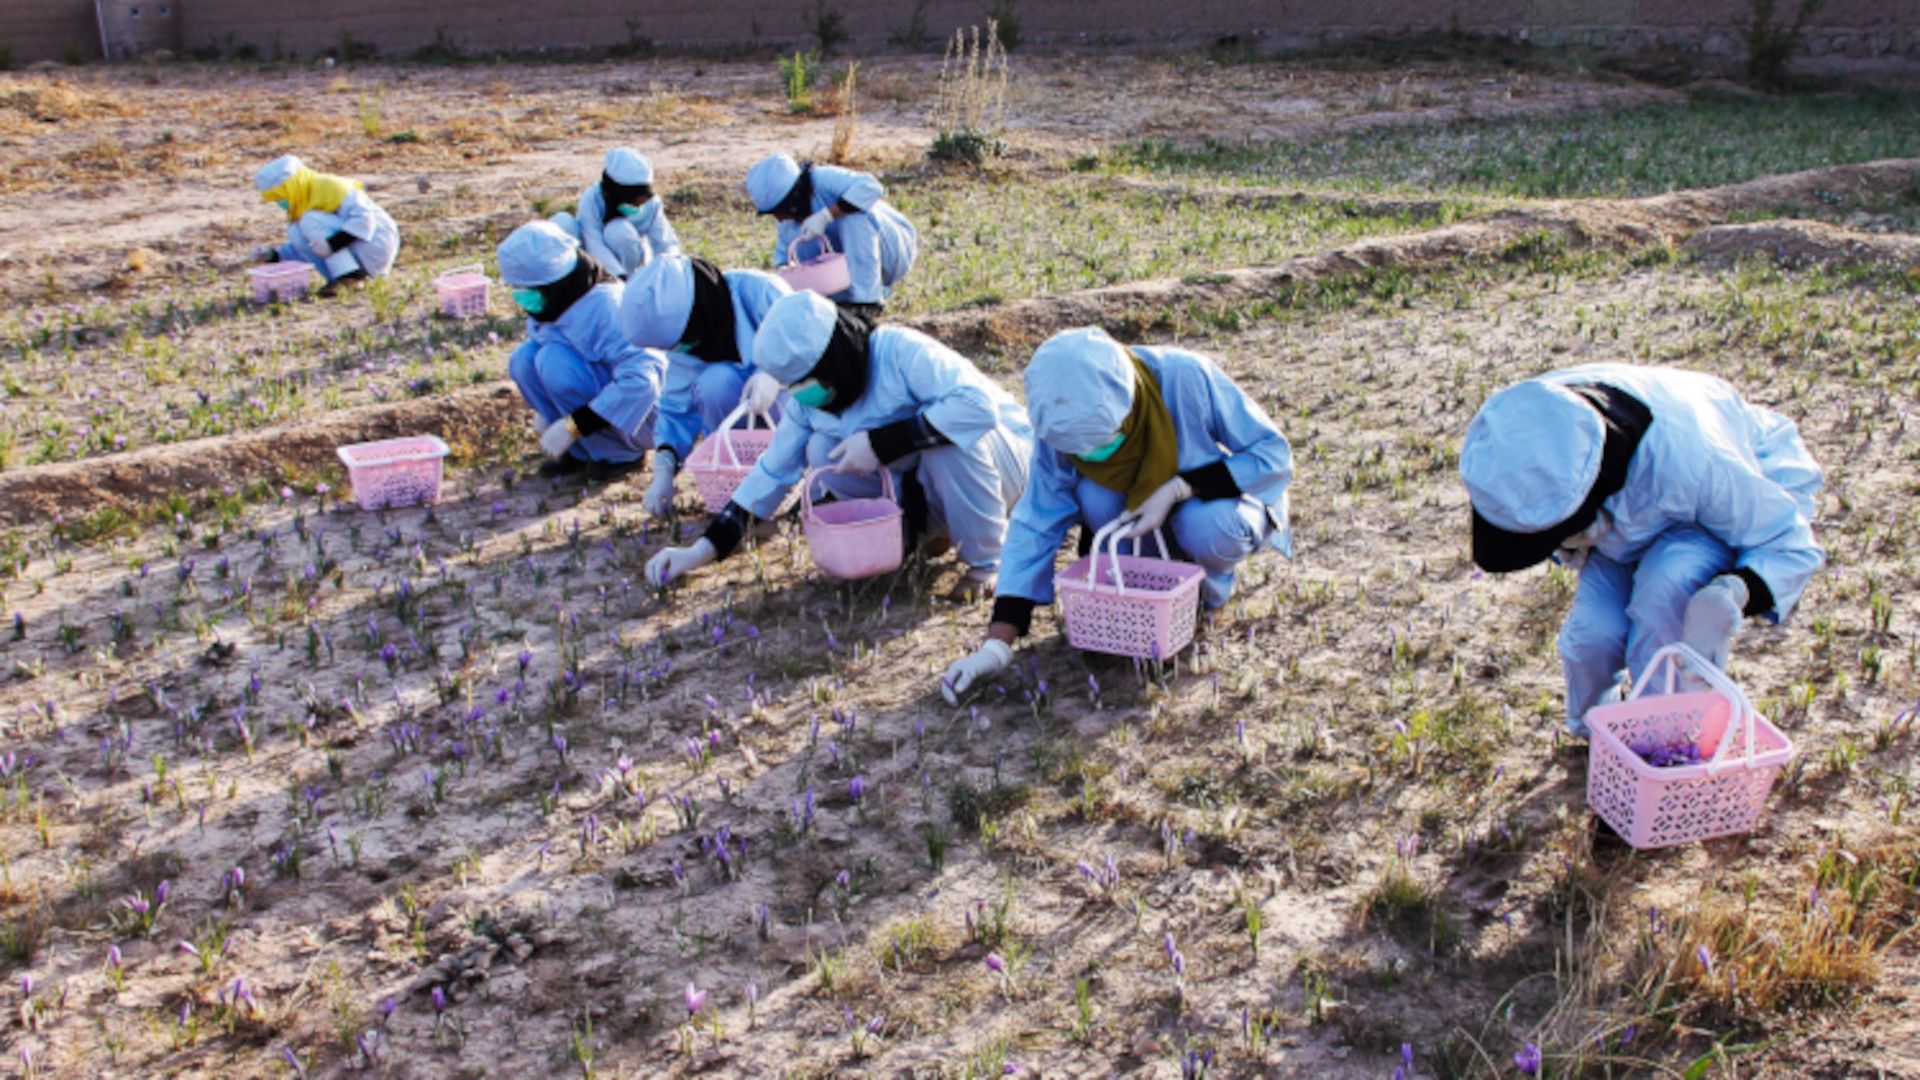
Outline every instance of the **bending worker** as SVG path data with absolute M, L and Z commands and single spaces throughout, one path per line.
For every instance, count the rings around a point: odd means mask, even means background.
M 648 160 L 634 149 L 619 147 L 606 152 L 601 178 L 578 195 L 576 215 L 558 213 L 551 219 L 565 230 L 574 231 L 588 254 L 615 276 L 624 279 L 657 256 L 679 253 L 679 240 L 667 217 L 663 202 L 653 189 L 654 171 Z
M 790 155 L 778 154 L 764 158 L 750 169 L 746 182 L 749 196 L 760 214 L 773 216 L 778 222 L 773 264 L 777 270 L 795 257 L 804 258 L 816 252 L 822 237 L 836 250 L 845 254 L 851 281 L 849 288 L 829 298 L 871 318 L 877 317 L 892 289 L 909 271 L 917 254 L 917 230 L 886 200 L 884 188 L 874 176 L 829 165 L 796 162 Z
M 1090 533 L 1116 521 L 1137 552 L 1142 538 L 1166 525 L 1174 552 L 1205 569 L 1201 598 L 1209 611 L 1224 606 L 1233 591 L 1237 565 L 1265 544 L 1291 556 L 1287 490 L 1293 475 L 1290 445 L 1265 412 L 1207 357 L 1174 347 L 1123 347 L 1100 328 L 1082 328 L 1057 334 L 1037 349 L 1024 375 L 1028 407 L 1038 436 L 1027 491 L 1013 513 L 987 640 L 972 654 L 949 666 L 941 685 L 950 702 L 978 679 L 1010 667 L 1014 642 L 1029 631 L 1033 608 L 1052 601 L 1055 555 L 1069 528 L 1077 523 Z
M 288 243 L 281 247 L 261 246 L 252 252 L 257 263 L 302 260 L 316 266 L 326 281 L 320 295 L 331 295 L 338 284 L 385 275 L 393 265 L 400 248 L 400 236 L 394 220 L 367 195 L 359 181 L 313 171 L 293 155 L 273 159 L 257 171 L 254 183 L 263 200 L 277 205 L 288 215 Z
M 891 470 L 903 509 L 909 549 L 922 538 L 948 537 L 968 569 L 958 592 L 984 592 L 1000 563 L 1008 512 L 1025 486 L 1031 432 L 1022 409 L 1007 393 L 958 353 L 916 330 L 871 324 L 808 291 L 784 296 L 769 313 L 754 343 L 755 364 L 789 390 L 774 438 L 724 510 L 713 517 L 703 537 L 692 545 L 660 551 L 646 566 L 648 580 L 658 587 L 732 552 L 754 519 L 772 516 L 810 466 L 833 466 L 820 480 L 831 493 L 844 498 L 872 498 L 883 492 L 879 469 Z
M 671 351 L 656 434 L 652 479 L 642 504 L 649 515 L 666 516 L 671 509 L 675 475 L 699 438 L 713 431 L 743 401 L 752 414 L 769 415 L 781 389 L 777 381 L 756 371 L 750 362 L 756 334 L 774 303 L 791 292 L 783 281 L 768 273 L 748 270 L 724 271 L 703 258 L 674 254 L 656 258 L 630 278 L 620 309 L 621 328 L 632 345 Z
M 618 324 L 623 285 L 577 246 L 575 239 L 547 220 L 520 225 L 497 249 L 500 276 L 527 317 L 528 338 L 509 358 L 509 374 L 540 420 L 540 448 L 550 461 L 540 470 L 547 475 L 562 475 L 590 469 L 596 479 L 608 479 L 632 470 L 653 442 L 657 407 L 667 364 L 666 354 L 630 345 Z
M 1825 557 L 1812 532 L 1813 499 L 1824 479 L 1790 419 L 1745 401 L 1729 384 L 1712 376 L 1675 369 L 1595 364 L 1550 373 L 1504 388 L 1486 401 L 1468 428 L 1458 465 L 1472 502 L 1472 559 L 1489 573 L 1513 572 L 1555 557 L 1580 570 L 1573 606 L 1559 634 L 1570 733 L 1584 738 L 1588 709 L 1623 695 L 1628 672 L 1641 673 L 1659 648 L 1682 640 L 1722 669 L 1743 617 L 1761 617 L 1776 622 L 1785 617 Z

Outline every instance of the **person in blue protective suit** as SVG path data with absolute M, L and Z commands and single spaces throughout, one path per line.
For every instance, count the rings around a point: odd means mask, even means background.
M 777 269 L 789 263 L 791 250 L 804 260 L 817 252 L 821 237 L 846 256 L 851 282 L 849 288 L 830 298 L 871 319 L 879 315 L 892 288 L 908 273 L 916 257 L 918 237 L 915 227 L 884 198 L 885 189 L 874 176 L 833 166 L 796 162 L 790 155 L 776 153 L 754 164 L 747 177 L 747 191 L 759 214 L 773 216 L 778 222 L 773 264 Z
M 1069 528 L 1077 523 L 1089 534 L 1117 521 L 1123 550 L 1140 550 L 1141 539 L 1165 526 L 1173 552 L 1205 569 L 1201 598 L 1208 610 L 1222 607 L 1232 595 L 1237 565 L 1264 545 L 1291 555 L 1288 489 L 1293 473 L 1290 445 L 1265 412 L 1211 361 L 1196 353 L 1172 347 L 1124 347 L 1099 328 L 1087 327 L 1058 333 L 1037 349 L 1025 373 L 1027 405 L 1037 436 L 1027 490 L 1012 514 L 988 637 L 974 653 L 950 665 L 942 679 L 943 694 L 953 702 L 977 680 L 1010 667 L 1014 642 L 1029 631 L 1033 608 L 1053 601 L 1055 556 Z
M 1585 714 L 1594 705 L 1621 697 L 1628 671 L 1641 673 L 1659 648 L 1682 641 L 1722 668 L 1744 617 L 1784 618 L 1825 558 L 1812 533 L 1813 500 L 1824 480 L 1790 419 L 1743 400 L 1730 384 L 1709 375 L 1667 368 L 1595 364 L 1550 373 L 1509 386 L 1488 398 L 1468 427 L 1458 465 L 1472 502 L 1472 559 L 1487 572 L 1510 573 L 1555 558 L 1579 568 L 1578 587 L 1558 641 L 1566 681 L 1567 727 L 1576 736 L 1586 736 Z
M 947 537 L 968 569 L 955 595 L 975 595 L 988 589 L 1001 559 L 1008 512 L 1025 486 L 1031 431 L 1021 406 L 967 359 L 928 336 L 906 328 L 874 325 L 811 292 L 798 292 L 776 302 L 754 341 L 754 364 L 789 390 L 772 443 L 697 543 L 658 552 L 645 568 L 649 581 L 659 587 L 732 552 L 754 519 L 772 516 L 811 466 L 833 466 L 820 480 L 836 497 L 867 498 L 882 494 L 881 468 L 892 471 L 906 521 L 906 543 Z
M 384 275 L 392 268 L 400 248 L 400 235 L 394 220 L 368 196 L 359 181 L 316 172 L 296 157 L 288 154 L 270 161 L 256 172 L 255 185 L 263 200 L 281 207 L 290 222 L 285 246 L 260 246 L 252 252 L 256 261 L 264 263 L 299 260 L 313 264 L 326 279 L 320 295 L 331 296 L 338 285 Z
M 712 431 L 744 401 L 750 413 L 768 415 L 781 390 L 777 381 L 756 371 L 750 362 L 756 334 L 774 303 L 791 292 L 779 278 L 761 271 L 723 271 L 703 258 L 675 254 L 656 258 L 630 278 L 620 309 L 621 328 L 630 342 L 639 346 L 671 350 L 652 464 L 653 477 L 642 502 L 645 511 L 656 517 L 670 512 L 676 472 L 701 436 Z
M 660 197 L 653 191 L 654 171 L 647 159 L 635 150 L 622 147 L 607 151 L 600 180 L 580 192 L 574 214 L 554 214 L 553 223 L 577 235 L 587 253 L 614 275 L 624 279 L 657 256 L 679 253 L 680 245 Z
M 595 479 L 610 479 L 633 469 L 653 443 L 657 411 L 668 361 L 664 352 L 632 346 L 618 325 L 623 285 L 581 250 L 574 239 L 549 221 L 522 224 L 498 246 L 497 261 L 502 279 L 527 317 L 528 339 L 509 357 L 509 374 L 539 419 L 539 446 L 549 460 L 541 469 L 547 476 L 589 471 Z

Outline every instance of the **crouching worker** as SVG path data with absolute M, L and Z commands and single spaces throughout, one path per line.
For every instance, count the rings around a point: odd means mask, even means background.
M 267 163 L 256 172 L 255 185 L 264 201 L 276 204 L 289 216 L 288 242 L 281 247 L 261 246 L 253 252 L 256 262 L 305 261 L 317 267 L 327 282 L 320 295 L 330 296 L 339 283 L 381 276 L 391 269 L 401 246 L 398 228 L 389 214 L 371 200 L 358 181 L 316 172 L 289 154 Z
M 616 277 L 624 279 L 656 257 L 680 252 L 680 244 L 659 196 L 653 191 L 654 171 L 649 161 L 635 150 L 622 147 L 607 151 L 600 180 L 583 190 L 577 199 L 577 214 L 557 213 L 551 219 L 564 230 L 576 233 L 586 252 Z
M 509 374 L 538 418 L 540 448 L 549 460 L 540 471 L 549 476 L 589 471 L 594 479 L 610 479 L 633 469 L 653 444 L 656 413 L 667 361 L 663 353 L 631 346 L 618 326 L 622 284 L 580 250 L 574 239 L 549 221 L 538 221 L 519 226 L 497 249 L 500 276 L 527 317 L 528 338 L 509 358 Z
M 1122 550 L 1158 553 L 1158 545 L 1141 539 L 1165 526 L 1171 552 L 1203 567 L 1202 601 L 1209 611 L 1223 606 L 1232 594 L 1238 564 L 1264 546 L 1292 554 L 1287 491 L 1293 474 L 1290 445 L 1265 412 L 1211 361 L 1202 355 L 1176 348 L 1123 347 L 1098 327 L 1059 333 L 1037 349 L 1024 375 L 1029 413 L 1037 435 L 1026 493 L 1013 511 L 987 640 L 972 654 L 948 667 L 941 684 L 950 702 L 979 679 L 1010 667 L 1014 642 L 1029 631 L 1033 608 L 1054 600 L 1055 556 L 1068 530 L 1077 523 L 1087 536 L 1117 521 Z
M 833 466 L 819 481 L 832 495 L 868 499 L 884 493 L 880 469 L 890 470 L 903 508 L 909 549 L 920 540 L 947 537 L 968 569 L 957 594 L 984 593 L 999 566 L 1009 510 L 1025 486 L 1031 431 L 1020 405 L 965 358 L 928 336 L 906 328 L 873 325 L 811 292 L 799 292 L 775 303 L 754 342 L 755 365 L 789 391 L 772 443 L 697 543 L 658 552 L 645 569 L 650 582 L 658 587 L 732 552 L 754 519 L 772 516 L 810 466 Z
M 670 512 L 677 469 L 686 461 L 696 441 L 713 430 L 744 401 L 750 413 L 768 415 L 779 395 L 779 383 L 755 370 L 750 361 L 757 331 L 775 302 L 791 292 L 779 278 L 761 271 L 723 271 L 706 259 L 676 255 L 658 257 L 630 278 L 620 310 L 621 326 L 630 344 L 671 351 L 656 436 L 652 478 L 642 504 L 648 515 L 665 516 Z
M 822 237 L 845 256 L 852 284 L 830 298 L 871 319 L 879 315 L 891 290 L 910 271 L 917 253 L 917 230 L 884 197 L 885 189 L 874 176 L 833 166 L 796 162 L 790 155 L 776 153 L 761 160 L 748 172 L 748 193 L 760 215 L 773 216 L 778 223 L 773 261 L 775 269 L 787 265 L 792 249 L 803 259 L 819 253 Z
M 1682 641 L 1724 669 L 1736 631 L 1746 617 L 1782 620 L 1825 559 L 1809 524 L 1823 477 L 1790 419 L 1745 401 L 1718 377 L 1672 369 L 1597 363 L 1550 373 L 1506 387 L 1487 400 L 1469 425 L 1458 464 L 1472 503 L 1472 559 L 1489 573 L 1513 572 L 1554 557 L 1580 571 L 1574 602 L 1557 640 L 1565 674 L 1568 731 L 1580 738 L 1588 734 L 1584 718 L 1592 706 L 1622 697 L 1630 674 L 1643 672 L 1657 649 Z

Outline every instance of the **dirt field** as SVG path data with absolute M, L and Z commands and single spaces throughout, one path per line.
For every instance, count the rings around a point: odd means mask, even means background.
M 770 237 L 738 190 L 744 168 L 768 149 L 825 150 L 833 115 L 791 116 L 769 61 L 306 69 L 172 66 L 0 77 L 0 364 L 0 608 L 0 855 L 0 965 L 12 981 L 5 1050 L 25 1075 L 764 1076 L 1501 1076 L 1534 1046 L 1543 1076 L 1920 1076 L 1920 843 L 1908 821 L 1920 704 L 1914 412 L 1920 353 L 1913 228 L 1920 189 L 1912 98 L 1728 103 L 1536 65 L 1218 64 L 1198 57 L 1015 57 L 1003 158 L 980 170 L 927 163 L 938 63 L 894 57 L 861 65 L 854 155 L 920 224 L 928 248 L 893 312 L 966 349 L 1012 388 L 1035 340 L 1083 320 L 1209 352 L 1270 411 L 1294 445 L 1296 558 L 1256 557 L 1196 648 L 1161 668 L 1077 654 L 1042 611 L 1015 675 L 956 710 L 939 699 L 937 673 L 979 639 L 987 608 L 944 602 L 951 558 L 849 586 L 821 579 L 792 520 L 764 527 L 752 549 L 662 596 L 639 572 L 661 543 L 701 528 L 688 483 L 676 521 L 648 519 L 635 482 L 581 489 L 532 478 L 527 415 L 500 382 L 517 321 L 432 318 L 432 276 L 480 260 L 515 223 L 570 202 L 616 138 L 651 154 L 683 239 L 728 264 L 761 263 Z M 1787 624 L 1746 628 L 1731 672 L 1799 747 L 1755 834 L 1662 852 L 1594 851 L 1583 802 L 1586 749 L 1562 736 L 1555 634 L 1574 580 L 1559 569 L 1488 578 L 1470 565 L 1458 438 L 1484 396 L 1526 374 L 1601 359 L 1712 370 L 1796 421 L 1828 473 L 1816 527 L 1830 559 Z M 280 229 L 248 186 L 255 163 L 285 149 L 365 180 L 407 233 L 396 276 L 343 298 L 253 308 L 237 284 L 245 250 Z M 367 515 L 344 505 L 337 444 L 407 429 L 444 431 L 457 450 L 440 506 Z

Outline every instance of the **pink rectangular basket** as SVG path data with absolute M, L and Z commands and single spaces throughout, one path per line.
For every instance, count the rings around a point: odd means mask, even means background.
M 490 283 L 479 264 L 453 268 L 436 278 L 434 283 L 440 312 L 443 316 L 462 319 L 486 314 L 490 309 Z
M 771 422 L 767 417 L 760 417 L 768 426 L 757 428 L 734 428 L 737 422 L 748 415 L 743 404 L 722 421 L 719 429 L 695 446 L 686 464 L 687 469 L 693 476 L 706 509 L 710 513 L 718 513 L 724 509 L 735 491 L 770 445 L 773 437 Z
M 1165 538 L 1156 530 L 1162 558 L 1118 554 L 1119 532 L 1113 523 L 1096 533 L 1090 553 L 1056 574 L 1054 587 L 1061 599 L 1069 644 L 1078 649 L 1144 659 L 1167 660 L 1191 643 L 1195 633 L 1203 570 L 1194 564 L 1168 558 Z M 1108 549 L 1103 556 L 1103 540 Z
M 821 570 L 844 580 L 856 580 L 896 570 L 904 561 L 904 516 L 894 490 L 891 470 L 881 467 L 883 497 L 844 499 L 816 506 L 810 497 L 814 480 L 831 467 L 811 469 L 802 481 L 802 521 L 813 561 Z
M 1660 650 L 1636 684 L 1628 701 L 1592 708 L 1585 718 L 1590 730 L 1587 802 L 1596 813 L 1635 849 L 1659 848 L 1751 831 L 1760 817 L 1773 782 L 1795 751 L 1789 738 L 1758 713 L 1744 693 L 1695 651 L 1681 643 Z M 1708 759 L 1700 765 L 1655 767 L 1633 749 L 1635 744 L 1692 741 Z M 1675 693 L 1678 668 L 1684 663 L 1709 690 Z M 1655 673 L 1663 673 L 1665 692 L 1647 692 Z
M 307 262 L 295 260 L 285 260 L 247 268 L 253 302 L 262 304 L 294 299 L 304 295 L 310 286 L 313 269 Z
M 798 239 L 790 244 L 788 250 L 788 264 L 777 273 L 787 285 L 796 291 L 810 290 L 822 296 L 831 296 L 847 290 L 851 284 L 850 270 L 844 254 L 835 252 L 827 238 L 823 235 L 817 239 L 822 251 L 812 259 L 802 262 L 797 259 Z
M 337 454 L 348 470 L 354 500 L 364 510 L 423 505 L 439 501 L 444 460 L 450 451 L 446 443 L 436 436 L 412 436 L 338 447 Z

